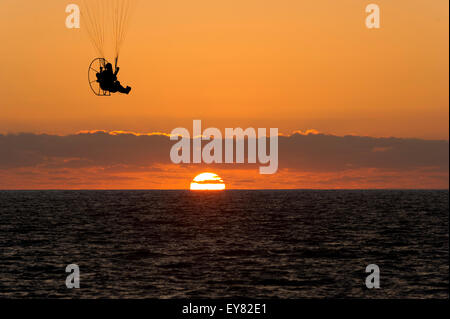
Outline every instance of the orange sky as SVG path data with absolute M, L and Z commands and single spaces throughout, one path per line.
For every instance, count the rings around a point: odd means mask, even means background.
M 352 0 L 227 0 L 186 0 L 140 1 L 121 52 L 119 81 L 134 88 L 129 96 L 96 97 L 90 90 L 87 79 L 88 64 L 97 55 L 85 31 L 65 28 L 66 5 L 82 1 L 40 0 L 0 0 L 0 112 L 0 148 L 9 150 L 0 159 L 0 189 L 17 188 L 188 188 L 193 176 L 204 171 L 213 171 L 221 176 L 229 188 L 448 188 L 449 80 L 449 2 L 445 0 L 386 0 L 374 1 Z M 140 143 L 132 150 L 136 156 L 122 160 L 120 146 L 123 138 L 135 143 L 134 135 L 109 140 L 114 158 L 105 163 L 91 147 L 99 140 L 98 134 L 83 136 L 75 135 L 81 131 L 171 132 L 175 127 L 185 127 L 191 131 L 194 118 L 202 121 L 203 128 L 248 127 L 277 128 L 285 137 L 297 130 L 324 133 L 322 146 L 313 146 L 308 153 L 301 143 L 292 148 L 289 143 L 283 146 L 283 164 L 276 175 L 260 176 L 258 170 L 245 167 L 176 166 L 167 162 L 168 152 L 154 149 L 162 155 L 154 159 L 137 156 L 142 151 Z M 367 29 L 365 7 L 373 2 L 381 6 L 381 30 Z M 64 135 L 57 149 L 47 149 L 47 140 Z M 14 135 L 1 135 L 21 132 L 34 133 L 16 143 Z M 72 140 L 82 140 L 77 150 L 72 150 Z M 348 134 L 371 137 L 375 139 L 344 137 Z M 347 148 L 356 139 L 355 149 Z M 394 136 L 400 139 L 376 139 Z M 294 136 L 290 141 L 300 140 Z
M 99 98 L 91 94 L 86 81 L 87 65 L 96 54 L 84 31 L 65 29 L 65 5 L 78 1 L 43 0 L 1 0 L 0 5 L 0 22 L 2 66 L 0 76 L 1 109 L 0 132 L 41 132 L 64 134 L 97 129 L 145 132 L 160 131 L 169 132 L 177 126 L 191 127 L 193 118 L 202 119 L 206 126 L 225 127 L 278 127 L 283 134 L 296 130 L 314 129 L 325 133 L 448 139 L 448 0 L 414 0 L 376 1 L 381 7 L 381 30 L 370 30 L 365 27 L 365 7 L 370 1 L 346 0 L 301 1 L 293 0 L 262 1 L 258 0 L 220 1 L 194 0 L 140 1 L 122 51 L 120 80 L 133 87 L 132 95 Z

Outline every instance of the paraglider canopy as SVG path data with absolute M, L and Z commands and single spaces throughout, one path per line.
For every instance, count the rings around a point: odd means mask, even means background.
M 111 41 L 116 68 L 120 53 L 127 31 L 130 21 L 132 13 L 135 9 L 137 0 L 82 0 L 82 6 L 81 13 L 84 26 L 100 58 L 105 59 L 105 45 Z

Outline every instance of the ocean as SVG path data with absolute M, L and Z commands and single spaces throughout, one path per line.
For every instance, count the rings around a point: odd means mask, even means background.
M 271 190 L 230 190 L 214 192 L 168 191 L 0 191 L 0 298 L 282 298 L 449 298 L 449 192 L 429 190 Z M 65 267 L 70 264 L 78 264 L 80 272 L 80 289 L 67 289 Z M 376 264 L 380 270 L 380 289 L 367 289 L 365 282 L 368 264 Z

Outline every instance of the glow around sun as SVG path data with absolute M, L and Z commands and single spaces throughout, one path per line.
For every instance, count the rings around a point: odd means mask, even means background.
M 223 190 L 225 189 L 225 185 L 223 180 L 216 174 L 212 173 L 203 173 L 198 175 L 193 179 L 193 180 L 190 185 L 190 190 Z

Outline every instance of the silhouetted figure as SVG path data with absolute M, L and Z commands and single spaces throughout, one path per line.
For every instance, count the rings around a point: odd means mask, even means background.
M 111 92 L 112 93 L 120 92 L 128 95 L 132 88 L 128 86 L 124 88 L 117 79 L 117 74 L 121 68 L 117 67 L 114 73 L 111 62 L 105 65 L 105 69 L 100 68 L 100 72 L 96 74 L 98 81 L 102 90 Z

